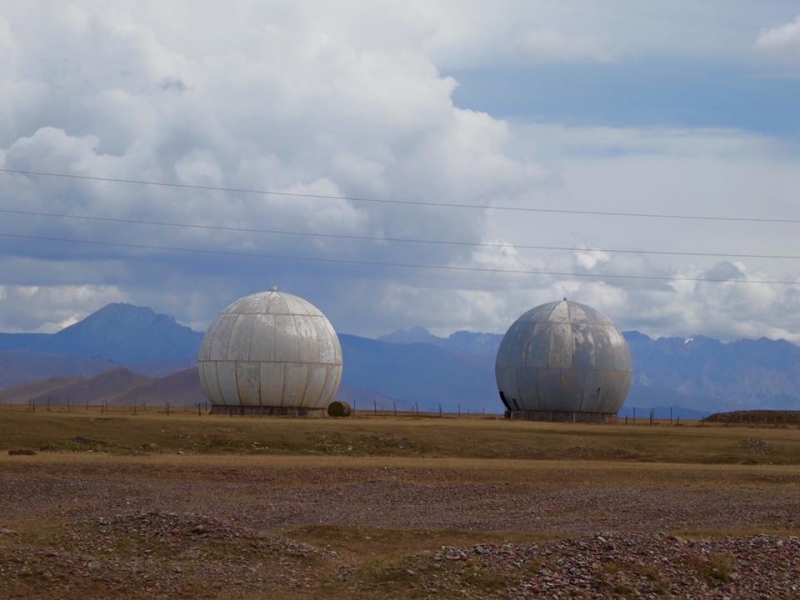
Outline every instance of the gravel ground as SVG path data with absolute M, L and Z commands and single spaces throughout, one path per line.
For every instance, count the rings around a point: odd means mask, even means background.
M 748 537 L 689 541 L 676 536 L 631 534 L 605 534 L 540 544 L 481 546 L 466 548 L 443 547 L 431 557 L 419 556 L 409 563 L 406 571 L 412 586 L 431 593 L 442 585 L 453 589 L 475 572 L 492 586 L 499 580 L 503 598 L 605 598 L 632 597 L 655 598 L 788 598 L 800 598 L 800 537 L 791 537 L 784 539 L 763 535 Z M 464 566 L 452 567 L 452 562 L 461 562 Z
M 0 598 L 279 598 L 308 597 L 415 598 L 438 597 L 485 598 L 800 598 L 800 539 L 791 535 L 800 532 L 800 468 L 765 472 L 763 485 L 731 481 L 706 485 L 698 475 L 684 484 L 662 485 L 644 472 L 583 485 L 559 482 L 557 469 L 528 473 L 524 470 L 381 467 L 346 468 L 250 466 L 202 467 L 188 457 L 185 462 L 154 466 L 141 462 L 95 463 L 90 460 L 65 463 L 0 460 Z M 431 532 L 430 539 L 469 534 L 476 543 L 430 544 L 407 548 L 376 548 L 368 533 L 381 530 Z M 330 528 L 332 538 L 323 541 L 303 540 L 302 528 Z M 337 543 L 336 532 L 354 531 L 364 545 Z M 549 541 L 497 543 L 519 539 L 519 535 L 560 538 Z M 759 531 L 782 531 L 780 536 L 750 534 Z

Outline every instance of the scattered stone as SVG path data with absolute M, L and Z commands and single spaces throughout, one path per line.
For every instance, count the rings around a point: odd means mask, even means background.
M 749 437 L 739 441 L 738 445 L 743 448 L 750 450 L 751 452 L 764 453 L 769 453 L 773 451 L 773 446 L 769 443 L 754 437 Z

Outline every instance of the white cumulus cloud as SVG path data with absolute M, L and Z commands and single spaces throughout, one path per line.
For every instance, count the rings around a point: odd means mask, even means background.
M 0 213 L 0 331 L 51 331 L 113 300 L 151 306 L 199 329 L 236 297 L 275 285 L 318 304 L 340 331 L 374 335 L 419 324 L 443 334 L 459 329 L 500 332 L 531 306 L 565 296 L 597 307 L 624 326 L 657 334 L 778 335 L 796 339 L 800 333 L 798 298 L 791 285 L 684 282 L 701 277 L 794 280 L 794 262 L 713 255 L 794 253 L 795 228 L 728 223 L 658 221 L 535 212 L 542 207 L 616 212 L 796 216 L 794 199 L 800 195 L 797 158 L 768 136 L 729 128 L 537 122 L 535 114 L 509 119 L 456 104 L 457 69 L 569 67 L 608 69 L 624 63 L 631 48 L 701 55 L 723 27 L 709 8 L 695 8 L 690 28 L 683 3 L 656 11 L 626 11 L 624 20 L 601 19 L 626 3 L 501 1 L 490 6 L 476 0 L 319 3 L 121 0 L 112 6 L 95 0 L 0 2 L 0 162 L 4 169 L 273 192 L 247 193 L 0 173 L 0 209 L 50 214 Z M 745 50 L 752 39 L 751 8 L 740 2 L 736 13 L 746 12 L 712 56 L 723 56 L 746 31 Z M 698 256 L 639 255 L 613 249 L 698 251 Z M 481 209 L 422 206 L 418 202 L 490 207 Z M 764 39 L 794 39 L 783 30 Z M 593 90 L 580 90 L 590 104 Z
M 800 15 L 792 21 L 761 32 L 754 44 L 754 48 L 759 51 L 789 57 L 800 58 Z

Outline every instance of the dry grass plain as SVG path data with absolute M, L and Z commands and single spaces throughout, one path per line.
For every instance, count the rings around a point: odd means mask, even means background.
M 0 598 L 456 598 L 621 597 L 795 598 L 800 596 L 800 436 L 798 427 L 681 426 L 546 424 L 472 418 L 359 417 L 351 420 L 200 417 L 195 413 L 47 412 L 5 407 L 0 411 Z M 8 450 L 36 450 L 36 456 L 10 456 Z

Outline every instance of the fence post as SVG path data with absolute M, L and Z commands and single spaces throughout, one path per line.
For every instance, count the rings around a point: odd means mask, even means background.
M 396 401 L 393 400 L 394 415 L 397 416 L 397 410 Z
M 374 414 L 377 415 L 377 400 L 375 399 L 373 400 L 374 408 Z

